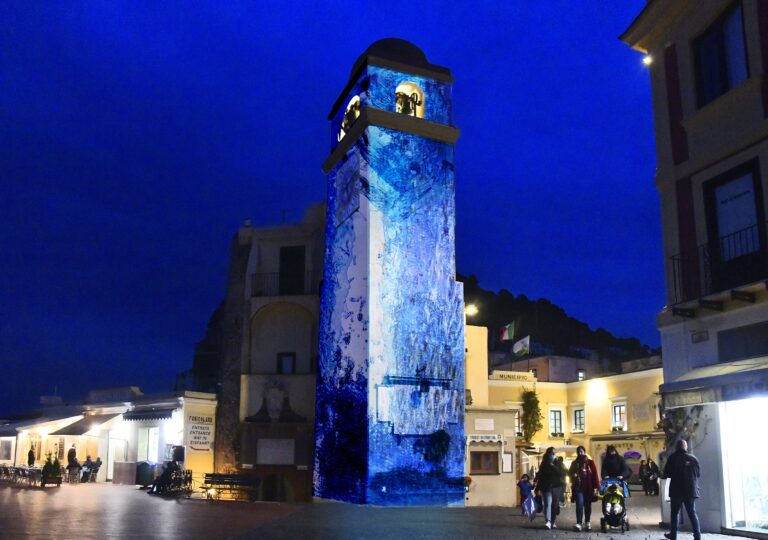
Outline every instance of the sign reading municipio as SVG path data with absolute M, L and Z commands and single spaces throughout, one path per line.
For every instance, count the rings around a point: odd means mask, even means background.
M 214 433 L 214 415 L 198 414 L 191 413 L 187 415 L 187 431 L 186 444 L 188 452 L 209 453 L 213 451 Z
M 535 378 L 531 372 L 510 372 L 497 370 L 493 370 L 490 379 L 495 380 L 509 381 L 524 382 L 536 382 Z

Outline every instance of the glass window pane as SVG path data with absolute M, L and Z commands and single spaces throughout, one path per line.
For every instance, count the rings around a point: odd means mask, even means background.
M 470 452 L 470 474 L 498 474 L 498 452 L 472 451 L 474 452 Z
M 718 236 L 720 240 L 720 253 L 721 259 L 726 261 L 759 250 L 759 238 L 756 226 L 757 218 L 753 178 L 751 173 L 746 175 L 720 186 L 715 189 L 715 198 L 717 217 Z
M 732 88 L 747 80 L 747 61 L 744 43 L 742 8 L 740 3 L 729 16 L 725 19 L 723 28 L 725 56 L 727 68 L 728 84 L 728 88 Z
M 722 54 L 722 34 L 713 28 L 696 40 L 695 48 L 699 90 L 699 105 L 702 106 L 710 102 L 722 94 L 725 90 L 722 78 L 724 68 Z

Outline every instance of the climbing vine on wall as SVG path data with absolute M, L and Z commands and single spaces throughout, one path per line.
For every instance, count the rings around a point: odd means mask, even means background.
M 534 435 L 543 428 L 539 398 L 535 390 L 531 390 L 523 389 L 522 396 L 522 428 L 523 436 L 526 441 L 531 441 Z

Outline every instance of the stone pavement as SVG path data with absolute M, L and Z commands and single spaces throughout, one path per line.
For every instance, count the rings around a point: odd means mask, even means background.
M 597 503 L 593 504 L 592 532 L 577 532 L 572 529 L 575 522 L 575 505 L 561 509 L 557 529 L 546 530 L 540 513 L 532 522 L 520 515 L 519 509 L 493 507 L 477 508 L 401 508 L 366 507 L 331 503 L 307 505 L 284 519 L 276 520 L 243 535 L 238 539 L 281 539 L 290 538 L 313 539 L 454 539 L 599 540 L 665 540 L 663 536 L 664 529 L 659 528 L 660 514 L 658 498 L 634 494 L 627 508 L 631 531 L 624 533 L 616 529 L 602 535 L 599 525 L 600 511 Z M 702 540 L 733 540 L 737 537 L 705 533 Z M 678 536 L 679 540 L 691 540 L 691 533 L 681 532 Z
M 31 488 L 0 485 L 0 539 L 34 538 L 77 539 L 126 539 L 143 538 L 174 539 L 221 539 L 230 538 L 254 529 L 270 521 L 284 517 L 300 509 L 295 505 L 261 503 L 211 502 L 193 499 L 167 499 L 147 495 L 146 491 L 134 487 L 99 483 L 95 484 L 64 484 L 59 488 Z
M 659 525 L 658 499 L 636 495 L 631 499 L 628 511 L 632 528 L 628 534 L 615 531 L 603 535 L 599 531 L 599 508 L 594 504 L 593 532 L 574 532 L 575 513 L 573 505 L 565 508 L 558 520 L 559 529 L 550 531 L 543 528 L 543 520 L 540 515 L 531 523 L 519 514 L 519 510 L 508 508 L 398 508 L 366 507 L 336 503 L 297 504 L 277 503 L 252 503 L 158 498 L 132 487 L 107 484 L 83 484 L 42 490 L 0 485 L 0 538 L 115 539 L 147 538 L 172 539 L 333 539 L 486 539 L 509 538 L 571 540 L 664 540 Z M 706 534 L 703 540 L 734 540 L 729 536 Z M 682 533 L 679 540 L 690 540 L 690 534 Z

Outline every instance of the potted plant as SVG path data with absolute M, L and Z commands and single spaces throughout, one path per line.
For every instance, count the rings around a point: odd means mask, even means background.
M 47 455 L 45 463 L 42 468 L 41 483 L 41 487 L 45 487 L 47 485 L 55 485 L 60 488 L 62 477 L 62 471 L 60 462 L 58 458 L 52 458 L 50 451 Z

